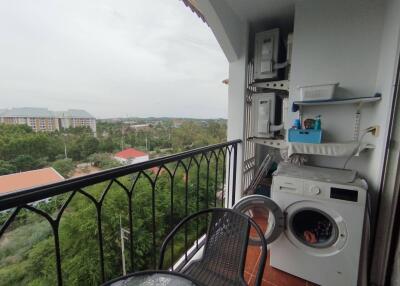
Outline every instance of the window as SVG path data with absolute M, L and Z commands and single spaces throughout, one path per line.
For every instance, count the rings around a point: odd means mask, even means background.
M 29 121 L 29 126 L 33 127 L 32 128 L 32 129 L 36 129 L 36 120 L 34 118 L 30 118 Z
M 45 119 L 40 119 L 39 126 L 40 130 L 45 130 L 46 128 L 46 123 Z

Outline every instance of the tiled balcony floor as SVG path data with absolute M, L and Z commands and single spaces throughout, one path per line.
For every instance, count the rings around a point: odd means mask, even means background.
M 306 286 L 311 285 L 315 286 L 316 284 L 307 281 L 300 278 L 279 270 L 274 268 L 269 265 L 269 254 L 264 271 L 263 280 L 262 286 Z M 245 271 L 245 278 L 249 285 L 254 285 L 255 278 L 258 268 L 258 262 L 260 255 L 260 248 L 256 246 L 249 246 L 247 253 Z
M 264 269 L 263 281 L 262 286 L 306 286 L 311 285 L 316 286 L 317 284 L 312 283 L 305 280 L 282 271 L 274 268 L 270 266 L 269 255 L 267 257 L 266 265 Z M 260 247 L 256 246 L 249 246 L 247 253 L 245 269 L 245 278 L 248 285 L 254 285 L 255 278 L 258 268 L 258 261 L 261 254 Z M 261 209 L 252 209 L 252 217 L 259 226 L 264 233 L 267 229 L 268 213 Z M 257 237 L 255 230 L 251 228 L 250 236 Z

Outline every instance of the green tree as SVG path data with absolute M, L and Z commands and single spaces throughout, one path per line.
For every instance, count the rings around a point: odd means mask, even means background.
M 64 135 L 65 134 L 82 135 L 82 134 L 91 135 L 93 134 L 92 130 L 88 127 L 83 126 L 81 127 L 73 127 L 63 130 Z
M 8 161 L 15 160 L 18 155 L 28 155 L 35 159 L 47 157 L 51 160 L 54 160 L 57 155 L 63 152 L 63 145 L 60 136 L 56 133 L 34 133 L 28 126 L 20 125 L 10 125 L 0 124 L 0 158 Z
M 90 155 L 95 153 L 98 151 L 99 143 L 98 139 L 92 136 L 87 136 L 86 138 L 85 136 L 81 142 L 81 155 L 85 158 Z
M 17 171 L 26 171 L 33 170 L 37 168 L 38 168 L 38 162 L 30 155 L 19 155 L 13 160 L 12 161 L 13 165 L 16 167 Z
M 78 161 L 82 159 L 83 158 L 81 150 L 81 146 L 79 141 L 78 139 L 74 140 L 76 139 L 68 141 L 67 146 L 68 156 L 72 158 L 74 161 Z
M 121 166 L 121 164 L 113 158 L 112 159 L 112 155 L 108 153 L 96 153 L 94 154 L 93 154 L 88 157 L 88 161 L 90 161 L 96 167 L 103 169 L 107 169 L 115 167 Z
M 118 148 L 117 144 L 114 143 L 111 137 L 108 137 L 100 141 L 99 142 L 99 148 L 98 148 L 100 152 L 103 152 L 110 153 L 117 149 Z
M 14 165 L 9 162 L 2 160 L 0 160 L 0 176 L 9 174 L 14 173 L 18 170 L 17 169 Z
M 65 159 L 60 159 L 53 162 L 52 167 L 64 177 L 69 177 L 70 173 L 71 173 L 75 166 L 71 159 L 69 158 Z
M 100 212 L 106 280 L 121 275 L 121 252 L 119 225 L 121 216 L 123 226 L 129 228 L 129 214 L 127 190 L 132 190 L 131 203 L 133 230 L 133 250 L 128 242 L 126 246 L 126 258 L 128 271 L 132 271 L 134 266 L 130 264 L 130 254 L 132 250 L 135 270 L 153 269 L 153 214 L 155 226 L 156 255 L 165 236 L 186 214 L 215 205 L 220 206 L 222 201 L 217 193 L 223 189 L 222 184 L 225 165 L 222 157 L 217 165 L 212 155 L 208 164 L 200 154 L 197 158 L 199 168 L 193 161 L 190 170 L 186 171 L 184 167 L 171 163 L 166 166 L 174 175 L 173 181 L 167 171 L 161 172 L 154 186 L 147 178 L 155 178 L 155 174 L 149 171 L 143 172 L 133 187 L 137 173 L 119 178 L 107 188 L 109 181 L 81 189 L 99 201 L 104 190 L 108 190 L 99 210 L 94 202 L 77 191 L 63 214 L 59 228 L 62 268 L 64 285 L 99 285 L 100 281 L 98 226 L 98 210 Z M 173 148 L 174 152 L 220 142 L 226 140 L 226 120 L 184 120 L 180 126 L 172 124 L 171 119 L 159 119 L 161 123 L 145 130 L 137 131 L 124 127 L 122 123 L 98 123 L 99 138 L 94 138 L 92 133 L 79 129 L 69 130 L 62 136 L 58 133 L 34 133 L 26 128 L 15 128 L 0 126 L 0 167 L 10 168 L 11 160 L 20 155 L 29 155 L 39 165 L 50 164 L 63 175 L 67 176 L 76 160 L 88 160 L 103 169 L 112 167 L 115 163 L 107 153 L 97 153 L 106 150 L 112 151 L 119 148 L 122 140 L 136 148 L 145 144 L 145 137 L 149 139 L 152 149 Z M 54 240 L 50 226 L 46 220 L 33 213 L 22 210 L 0 241 L 0 285 L 56 285 L 56 275 L 54 251 Z M 54 216 L 71 192 L 35 206 Z M 184 246 L 183 239 L 176 239 L 175 244 L 175 254 L 173 258 L 167 256 L 166 261 L 175 260 L 182 254 Z M 64 138 L 67 146 L 68 154 L 72 159 L 53 160 L 64 156 Z M 192 226 L 188 226 L 188 246 L 193 242 Z M 0 217 L 0 224 L 10 216 L 8 212 Z M 29 145 L 39 148 L 37 154 Z M 189 160 L 182 161 L 188 168 Z M 148 123 L 145 119 L 136 122 Z M 12 159 L 4 159 L 3 154 Z M 153 213 L 153 202 L 156 208 Z M 214 171 L 218 165 L 218 173 Z

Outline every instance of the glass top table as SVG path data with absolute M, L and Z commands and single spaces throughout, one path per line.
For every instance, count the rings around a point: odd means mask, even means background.
M 188 277 L 180 273 L 169 271 L 163 271 L 146 271 L 138 272 L 126 275 L 115 279 L 105 283 L 103 286 L 196 286 L 195 282 L 194 282 Z

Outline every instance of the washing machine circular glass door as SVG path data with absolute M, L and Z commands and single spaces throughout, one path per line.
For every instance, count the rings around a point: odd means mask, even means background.
M 265 196 L 261 195 L 251 195 L 243 198 L 236 203 L 233 207 L 233 209 L 245 214 L 252 218 L 260 227 L 264 233 L 267 244 L 272 242 L 278 238 L 284 231 L 285 219 L 284 215 L 280 207 L 271 199 Z M 255 234 L 250 233 L 249 244 L 260 244 L 260 238 Z
M 343 218 L 335 211 L 329 208 L 324 204 L 314 201 L 299 201 L 291 204 L 284 211 L 270 198 L 260 195 L 251 195 L 241 199 L 232 208 L 243 213 L 254 219 L 263 231 L 268 244 L 276 240 L 284 233 L 285 239 L 287 239 L 296 247 L 302 249 L 312 255 L 321 256 L 335 254 L 343 248 L 347 239 L 347 230 Z M 249 244 L 259 244 L 259 238 L 256 236 L 250 236 Z
M 285 209 L 286 217 L 286 229 L 285 234 L 292 244 L 310 254 L 315 255 L 322 256 L 335 254 L 341 250 L 345 245 L 347 238 L 347 228 L 342 216 L 326 204 L 321 203 L 317 201 L 308 201 L 306 200 L 293 203 Z

